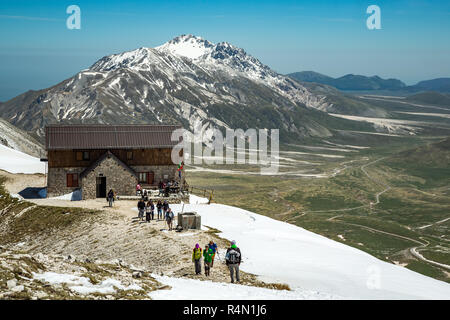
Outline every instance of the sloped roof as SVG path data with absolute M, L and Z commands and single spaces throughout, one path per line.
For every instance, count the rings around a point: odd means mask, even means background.
M 162 148 L 171 148 L 176 145 L 179 141 L 172 141 L 171 136 L 173 131 L 182 127 L 178 125 L 50 125 L 45 127 L 45 142 L 46 150 L 83 149 L 119 149 Z
M 113 154 L 109 151 L 107 151 L 99 158 L 82 172 L 80 174 L 80 178 L 84 178 L 86 175 L 92 171 L 98 166 L 106 159 L 108 158 L 112 158 L 114 160 L 125 169 L 137 178 L 137 174 L 133 169 L 128 166 Z

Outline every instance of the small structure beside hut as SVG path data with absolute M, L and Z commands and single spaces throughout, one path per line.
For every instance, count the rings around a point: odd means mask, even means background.
M 182 127 L 173 125 L 50 125 L 45 128 L 45 138 L 48 164 L 47 197 L 59 196 L 81 189 L 82 199 L 105 198 L 108 190 L 113 189 L 117 195 L 128 196 L 135 195 L 138 182 L 145 189 L 156 189 L 160 181 L 177 181 L 181 187 L 184 182 L 184 173 L 182 169 L 181 178 L 178 172 L 178 164 L 173 163 L 171 155 L 174 148 L 180 141 L 171 141 L 172 132 Z M 180 156 L 183 156 L 183 150 L 179 149 Z
M 178 214 L 178 226 L 183 230 L 195 229 L 200 230 L 201 228 L 201 216 L 195 212 L 182 212 Z

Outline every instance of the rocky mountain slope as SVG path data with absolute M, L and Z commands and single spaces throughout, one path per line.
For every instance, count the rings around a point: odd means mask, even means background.
M 39 142 L 24 131 L 14 126 L 8 122 L 0 118 L 0 144 L 5 146 L 30 155 L 38 157 L 45 155 L 43 146 Z
M 29 91 L 0 105 L 0 113 L 10 122 L 42 139 L 45 124 L 60 122 L 107 123 L 180 123 L 186 128 L 192 128 L 194 123 L 201 121 L 206 132 L 214 127 L 225 128 L 279 128 L 281 139 L 313 136 L 328 137 L 332 135 L 333 124 L 336 120 L 316 110 L 326 110 L 331 105 L 323 94 L 311 92 L 303 85 L 285 76 L 278 74 L 241 49 L 225 42 L 215 44 L 193 35 L 182 35 L 156 48 L 144 48 L 103 57 L 89 68 L 50 88 L 38 91 Z M 339 126 L 346 126 L 353 122 L 341 119 Z

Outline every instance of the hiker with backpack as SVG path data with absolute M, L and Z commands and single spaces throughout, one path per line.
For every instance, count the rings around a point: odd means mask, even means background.
M 209 276 L 210 274 L 211 263 L 213 254 L 212 248 L 211 250 L 208 246 L 208 245 L 206 245 L 203 253 L 204 261 L 205 276 Z
M 163 218 L 162 213 L 162 205 L 161 200 L 158 200 L 156 207 L 157 207 L 158 220 L 161 220 Z
M 241 261 L 241 253 L 240 249 L 236 246 L 236 242 L 233 240 L 231 244 L 230 248 L 227 249 L 225 260 L 226 260 L 226 264 L 228 267 L 230 271 L 231 281 L 231 283 L 234 283 L 234 273 L 236 277 L 236 280 L 239 284 L 240 280 L 239 275 L 239 268 Z
M 211 240 L 208 245 L 208 248 L 212 250 L 213 254 L 212 256 L 211 267 L 212 268 L 214 263 L 214 259 L 217 252 L 218 254 L 218 251 L 217 244 L 215 243 Z
M 143 199 L 141 198 L 138 203 L 137 205 L 138 209 L 138 218 L 141 220 L 143 220 L 145 209 L 145 203 Z
M 171 230 L 172 232 L 172 223 L 174 218 L 174 214 L 172 210 L 169 207 L 168 210 L 165 215 L 166 221 L 170 232 Z
M 192 257 L 192 262 L 194 262 L 195 270 L 196 275 L 201 274 L 201 264 L 202 250 L 199 245 L 198 242 L 193 250 Z

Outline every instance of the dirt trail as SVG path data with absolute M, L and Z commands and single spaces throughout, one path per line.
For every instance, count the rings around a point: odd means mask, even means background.
M 135 267 L 152 273 L 194 278 L 194 268 L 191 259 L 192 248 L 198 243 L 203 247 L 212 239 L 218 244 L 222 261 L 225 248 L 230 243 L 217 237 L 214 233 L 201 230 L 195 230 L 182 232 L 168 231 L 165 221 L 154 220 L 149 223 L 137 219 L 137 211 L 133 210 L 136 205 L 136 201 L 117 201 L 113 208 L 107 208 L 105 200 L 70 201 L 64 200 L 38 199 L 31 201 L 40 205 L 56 205 L 64 207 L 80 207 L 103 210 L 101 221 L 93 223 L 80 223 L 69 229 L 60 231 L 50 237 L 38 237 L 25 245 L 33 252 L 51 253 L 65 255 L 71 255 L 81 259 L 98 260 L 105 260 L 120 259 Z M 224 264 L 216 257 L 210 280 L 229 282 L 228 270 Z M 202 275 L 195 278 L 207 278 Z
M 97 222 L 79 222 L 66 229 L 61 229 L 54 233 L 33 237 L 25 243 L 11 244 L 12 249 L 28 250 L 32 253 L 56 254 L 66 256 L 73 256 L 79 259 L 91 261 L 104 261 L 117 259 L 147 272 L 170 276 L 192 278 L 224 282 L 230 282 L 229 272 L 224 262 L 224 256 L 230 241 L 217 237 L 218 230 L 195 230 L 179 232 L 167 230 L 165 221 L 153 220 L 149 223 L 137 219 L 137 201 L 131 200 L 117 200 L 112 208 L 108 207 L 107 202 L 103 199 L 97 199 L 77 201 L 43 198 L 26 200 L 40 206 L 79 207 L 89 209 L 99 210 Z M 197 242 L 203 248 L 211 239 L 218 244 L 219 253 L 215 259 L 213 268 L 210 277 L 206 278 L 204 274 L 196 276 L 191 258 L 192 250 Z M 8 178 L 5 186 L 8 192 L 16 194 L 28 187 L 41 187 L 45 185 L 45 177 L 41 175 L 12 174 L 1 172 L 0 173 Z M 261 287 L 277 288 L 276 285 L 263 283 L 254 275 L 241 272 L 241 283 Z

